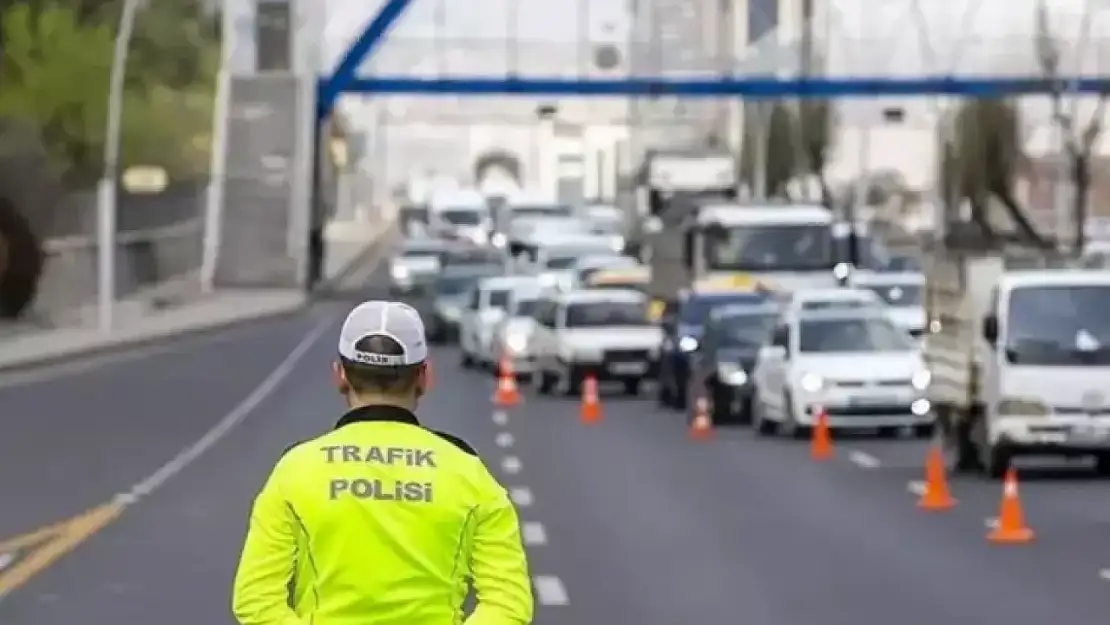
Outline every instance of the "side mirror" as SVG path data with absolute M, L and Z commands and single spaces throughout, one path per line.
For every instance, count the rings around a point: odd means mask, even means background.
M 988 315 L 982 319 L 982 337 L 992 346 L 996 345 L 998 338 L 998 321 L 996 316 L 992 315 Z

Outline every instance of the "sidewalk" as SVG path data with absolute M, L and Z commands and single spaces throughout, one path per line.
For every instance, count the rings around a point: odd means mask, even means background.
M 32 322 L 0 326 L 0 372 L 58 361 L 68 357 L 115 350 L 213 329 L 243 321 L 293 313 L 311 304 L 310 295 L 294 289 L 270 290 L 226 290 L 203 296 L 197 291 L 185 295 L 180 291 L 167 302 L 159 304 L 146 297 L 118 302 L 115 311 L 115 329 L 107 334 L 96 327 L 95 307 L 75 312 L 64 326 L 41 327 Z M 330 237 L 324 273 L 327 279 L 333 279 L 349 271 L 353 265 L 365 260 L 365 251 L 374 241 L 373 233 L 362 227 L 356 236 L 345 230 L 344 235 Z

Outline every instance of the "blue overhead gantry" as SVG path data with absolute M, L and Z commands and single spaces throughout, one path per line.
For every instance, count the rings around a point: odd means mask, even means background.
M 1103 78 L 962 78 L 940 75 L 909 78 L 877 77 L 832 78 L 804 77 L 777 79 L 772 77 L 691 79 L 638 78 L 610 79 L 582 79 L 507 77 L 503 78 L 461 77 L 426 79 L 397 76 L 358 76 L 359 69 L 384 40 L 391 28 L 414 0 L 386 0 L 384 5 L 343 57 L 332 75 L 321 79 L 318 84 L 317 105 L 318 117 L 321 121 L 329 116 L 339 96 L 344 93 L 374 94 L 568 96 L 592 97 L 603 96 L 653 97 L 666 96 L 716 98 L 727 96 L 757 98 L 799 97 L 820 98 L 881 97 L 923 95 L 941 95 L 975 97 L 1005 96 L 1051 92 L 1061 87 L 1072 93 L 1110 93 L 1110 80 Z

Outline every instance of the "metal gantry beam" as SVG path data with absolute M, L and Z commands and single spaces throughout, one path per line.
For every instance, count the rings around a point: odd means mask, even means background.
M 941 95 L 975 97 L 1007 96 L 1053 92 L 1056 81 L 1034 78 L 961 78 L 946 76 L 929 76 L 910 78 L 868 77 L 828 78 L 789 78 L 781 79 L 762 77 L 745 78 L 687 79 L 644 78 L 602 79 L 452 77 L 429 79 L 394 76 L 355 78 L 346 84 L 346 91 L 356 93 L 436 95 L 445 94 L 483 96 L 498 95 L 523 96 L 552 95 L 598 97 L 624 96 L 641 97 L 680 96 L 696 98 L 718 98 L 724 96 L 760 98 L 802 97 L 815 98 L 888 97 L 922 95 Z M 1067 81 L 1069 93 L 1110 93 L 1110 78 L 1075 78 Z
M 1055 92 L 1064 84 L 1069 93 L 1099 94 L 1110 93 L 1110 77 L 1060 77 L 1049 80 L 1044 78 L 960 77 L 939 75 L 915 77 L 809 77 L 777 78 L 765 76 L 675 79 L 669 78 L 570 79 L 555 77 L 444 77 L 429 79 L 398 76 L 358 76 L 358 70 L 377 48 L 413 0 L 388 0 L 345 55 L 332 76 L 319 81 L 318 110 L 321 118 L 328 116 L 341 93 L 434 95 L 511 96 L 645 97 L 678 96 L 694 98 L 742 97 L 749 98 L 865 98 L 928 95 L 975 97 L 1000 97 Z

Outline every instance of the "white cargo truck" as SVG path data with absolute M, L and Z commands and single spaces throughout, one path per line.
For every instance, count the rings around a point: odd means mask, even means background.
M 981 472 L 999 479 L 1018 456 L 1093 457 L 1100 472 L 1110 473 L 1110 272 L 1073 269 L 1044 269 L 1009 271 L 1001 254 L 954 254 L 934 261 L 927 274 L 926 304 L 929 328 L 923 352 L 932 377 L 927 396 L 937 416 L 938 430 L 950 471 Z

